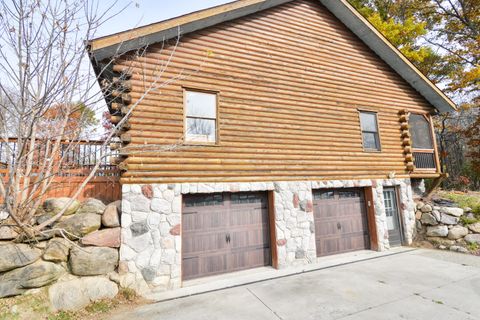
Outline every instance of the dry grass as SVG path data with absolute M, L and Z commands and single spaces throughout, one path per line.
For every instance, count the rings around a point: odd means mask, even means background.
M 0 299 L 0 320 L 42 320 L 96 320 L 107 319 L 110 315 L 133 309 L 148 302 L 137 296 L 133 290 L 127 289 L 120 289 L 119 294 L 113 299 L 100 300 L 93 303 L 78 311 L 70 311 L 52 312 L 49 305 L 48 294 L 47 289 L 40 289 L 29 295 L 18 296 L 9 298 Z

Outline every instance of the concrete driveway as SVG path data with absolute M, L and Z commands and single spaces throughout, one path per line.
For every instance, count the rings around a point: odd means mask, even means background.
M 366 319 L 370 320 L 411 319 L 459 320 L 464 319 L 480 319 L 480 257 L 448 252 L 428 250 L 415 250 L 306 273 L 198 295 L 144 306 L 131 312 L 118 315 L 112 318 L 116 320 L 145 320 L 149 319 L 174 320 L 193 319 L 197 320 L 232 319 L 270 319 L 274 320 L 313 319 Z

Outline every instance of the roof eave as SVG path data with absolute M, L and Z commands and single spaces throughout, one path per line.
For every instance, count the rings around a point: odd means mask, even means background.
M 91 51 L 94 58 L 98 61 L 108 58 L 120 55 L 129 51 L 138 49 L 152 43 L 157 43 L 218 24 L 224 22 L 232 20 L 285 3 L 293 0 L 249 0 L 246 5 L 242 5 L 242 0 L 195 12 L 159 23 L 122 32 L 117 34 L 96 39 L 90 41 Z M 144 33 L 148 27 L 161 29 L 152 33 Z M 198 19 L 198 14 L 205 13 Z M 109 39 L 113 40 L 110 44 Z M 230 8 L 230 10 L 224 10 Z
M 380 57 L 406 81 L 431 103 L 440 113 L 456 111 L 456 104 L 452 101 L 424 75 L 396 48 L 357 11 L 345 0 L 339 0 L 335 1 L 327 0 L 318 0 L 328 9 Z

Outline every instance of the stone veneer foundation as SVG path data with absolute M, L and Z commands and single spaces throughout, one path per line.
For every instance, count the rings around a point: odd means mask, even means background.
M 383 186 L 398 186 L 400 191 L 400 213 L 402 217 L 405 241 L 410 245 L 415 231 L 415 221 L 414 206 L 410 179 L 390 179 L 388 180 L 349 180 L 236 183 L 191 183 L 136 185 L 123 185 L 122 210 L 121 222 L 122 228 L 122 244 L 120 250 L 120 272 L 124 274 L 123 285 L 132 288 L 141 293 L 156 292 L 175 289 L 181 287 L 181 220 L 182 194 L 225 192 L 264 191 L 274 190 L 276 243 L 279 268 L 286 268 L 290 266 L 316 262 L 315 231 L 313 218 L 312 189 L 358 187 L 373 187 L 374 201 L 379 250 L 389 249 L 388 235 L 383 197 Z

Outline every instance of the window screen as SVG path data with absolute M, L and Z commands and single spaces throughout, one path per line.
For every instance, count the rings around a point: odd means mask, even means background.
M 430 124 L 428 120 L 422 115 L 418 114 L 410 114 L 409 119 L 410 131 L 412 139 L 412 147 L 418 149 L 433 149 L 433 144 Z

